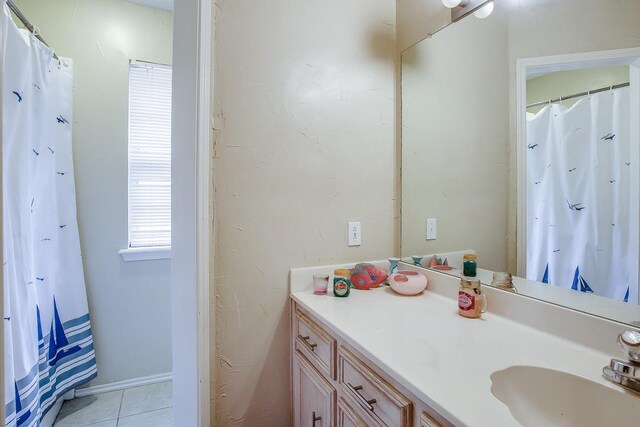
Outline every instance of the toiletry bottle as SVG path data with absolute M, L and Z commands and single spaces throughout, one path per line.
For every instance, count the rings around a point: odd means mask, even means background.
M 388 258 L 388 260 L 390 264 L 390 268 L 387 280 L 386 279 L 385 283 L 389 284 L 389 282 L 391 275 L 397 273 L 398 271 L 398 265 L 401 260 L 400 258 Z
M 480 318 L 482 313 L 486 311 L 487 304 L 486 295 L 482 293 L 481 284 L 479 280 L 473 278 L 465 277 L 460 280 L 460 287 L 458 297 L 458 311 L 461 316 L 469 318 Z
M 469 277 L 475 277 L 477 274 L 477 265 L 476 261 L 478 256 L 474 254 L 465 254 L 463 257 L 463 275 Z
M 505 272 L 494 272 L 493 275 L 491 286 L 508 291 L 513 292 L 517 292 L 517 290 L 513 284 L 512 279 L 512 274 Z
M 350 293 L 351 283 L 351 275 L 349 269 L 336 269 L 334 272 L 334 284 L 333 288 L 334 296 L 339 297 L 348 297 Z

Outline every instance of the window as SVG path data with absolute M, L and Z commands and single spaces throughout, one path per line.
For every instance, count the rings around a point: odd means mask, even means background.
M 144 259 L 167 258 L 171 240 L 171 94 L 172 71 L 170 66 L 150 63 L 131 61 L 129 71 L 129 179 L 128 183 L 129 205 L 129 251 L 121 251 L 131 253 L 149 252 L 139 248 L 156 249 L 155 252 L 167 251 L 165 256 L 144 257 Z

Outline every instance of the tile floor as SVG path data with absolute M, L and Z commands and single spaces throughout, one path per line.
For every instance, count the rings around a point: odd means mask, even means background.
M 90 396 L 71 400 L 64 403 L 53 427 L 172 427 L 172 381 L 160 383 Z

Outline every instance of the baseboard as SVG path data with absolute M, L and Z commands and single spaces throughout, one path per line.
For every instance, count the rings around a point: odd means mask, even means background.
M 121 390 L 146 385 L 172 380 L 172 372 L 167 373 L 138 378 L 129 379 L 127 380 L 100 385 L 77 389 L 75 391 L 75 397 L 84 397 L 108 392 Z

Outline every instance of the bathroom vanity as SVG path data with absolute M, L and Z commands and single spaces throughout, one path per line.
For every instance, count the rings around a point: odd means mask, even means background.
M 423 294 L 413 297 L 398 296 L 387 285 L 368 291 L 353 290 L 349 298 L 313 295 L 312 274 L 327 274 L 338 266 L 291 269 L 291 349 L 293 426 L 432 426 L 609 425 L 640 418 L 640 397 L 602 379 L 601 372 L 613 356 L 619 357 L 616 342 L 617 334 L 626 329 L 625 325 L 511 293 L 488 288 L 489 310 L 481 319 L 465 319 L 457 314 L 457 278 L 405 264 L 402 269 L 413 269 L 427 275 L 430 284 Z M 598 396 L 597 401 L 586 403 L 587 396 Z

